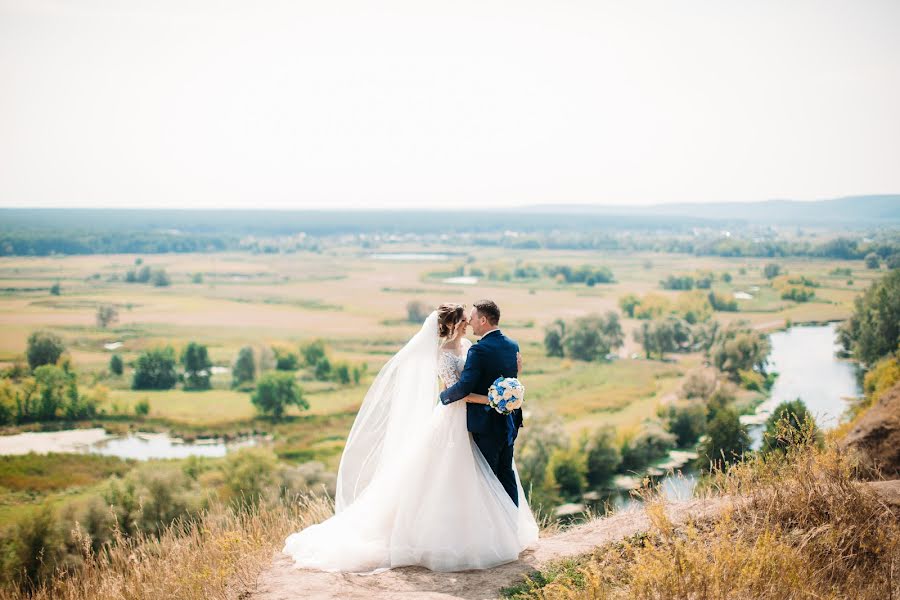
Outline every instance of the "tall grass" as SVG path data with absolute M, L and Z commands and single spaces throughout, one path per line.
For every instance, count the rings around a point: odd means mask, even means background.
M 662 598 L 709 599 L 771 598 L 788 600 L 806 598 L 875 600 L 900 597 L 900 511 L 883 501 L 869 486 L 856 479 L 853 460 L 831 443 L 822 448 L 810 442 L 767 457 L 757 457 L 714 475 L 713 488 L 734 498 L 727 509 L 710 520 L 677 526 L 666 516 L 664 500 L 658 499 L 646 507 L 653 527 L 647 534 L 600 547 L 573 569 L 552 565 L 539 575 L 506 592 L 506 597 L 552 599 L 658 599 Z
M 77 525 L 73 535 L 81 547 L 80 561 L 60 571 L 48 582 L 30 590 L 15 588 L 0 589 L 0 600 L 147 600 L 174 599 L 193 600 L 246 598 L 255 588 L 258 575 L 270 563 L 273 552 L 280 548 L 289 533 L 325 519 L 334 511 L 329 500 L 309 496 L 290 502 L 271 500 L 258 504 L 245 504 L 237 508 L 217 502 L 196 518 L 173 523 L 158 535 L 141 534 L 128 538 L 117 530 L 112 540 L 97 551 L 92 550 L 91 540 Z

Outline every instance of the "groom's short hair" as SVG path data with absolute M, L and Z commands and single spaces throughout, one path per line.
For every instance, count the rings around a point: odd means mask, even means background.
M 500 310 L 496 303 L 490 300 L 481 300 L 474 303 L 473 305 L 480 315 L 484 316 L 490 324 L 495 326 L 499 324 L 500 318 Z

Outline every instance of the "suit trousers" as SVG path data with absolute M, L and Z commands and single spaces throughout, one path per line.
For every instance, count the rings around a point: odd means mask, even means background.
M 502 436 L 472 432 L 473 439 L 503 487 L 517 507 L 519 503 L 516 477 L 512 466 L 514 449 L 514 445 L 509 443 L 505 432 Z

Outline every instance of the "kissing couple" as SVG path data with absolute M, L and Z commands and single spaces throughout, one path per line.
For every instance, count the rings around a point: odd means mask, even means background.
M 517 378 L 521 365 L 519 345 L 500 330 L 500 308 L 491 300 L 476 301 L 468 315 L 463 304 L 441 303 L 404 347 L 385 364 L 366 393 L 347 440 L 338 471 L 334 516 L 288 536 L 282 551 L 292 557 L 295 567 L 329 571 L 372 573 L 396 567 L 418 565 L 437 571 L 483 569 L 516 560 L 521 551 L 538 540 L 538 528 L 526 499 L 513 459 L 515 439 L 523 421 L 521 407 L 504 414 L 489 406 L 488 391 L 498 378 Z M 480 340 L 473 345 L 465 336 L 469 326 Z

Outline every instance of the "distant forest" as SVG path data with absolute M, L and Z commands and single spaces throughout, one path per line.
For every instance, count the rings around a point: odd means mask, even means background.
M 879 196 L 806 203 L 775 201 L 769 203 L 768 220 L 762 217 L 764 202 L 745 206 L 723 204 L 628 208 L 602 207 L 535 207 L 502 211 L 330 211 L 91 209 L 0 209 L 0 256 L 32 256 L 125 253 L 174 253 L 240 250 L 259 252 L 317 251 L 335 243 L 350 243 L 373 249 L 394 242 L 445 243 L 509 247 L 516 249 L 579 249 L 674 252 L 701 255 L 775 257 L 782 256 L 815 256 L 840 259 L 860 259 L 873 252 L 885 259 L 900 252 L 900 196 Z M 817 215 L 828 215 L 827 222 L 816 222 Z M 635 214 L 620 214 L 616 211 L 632 210 Z

